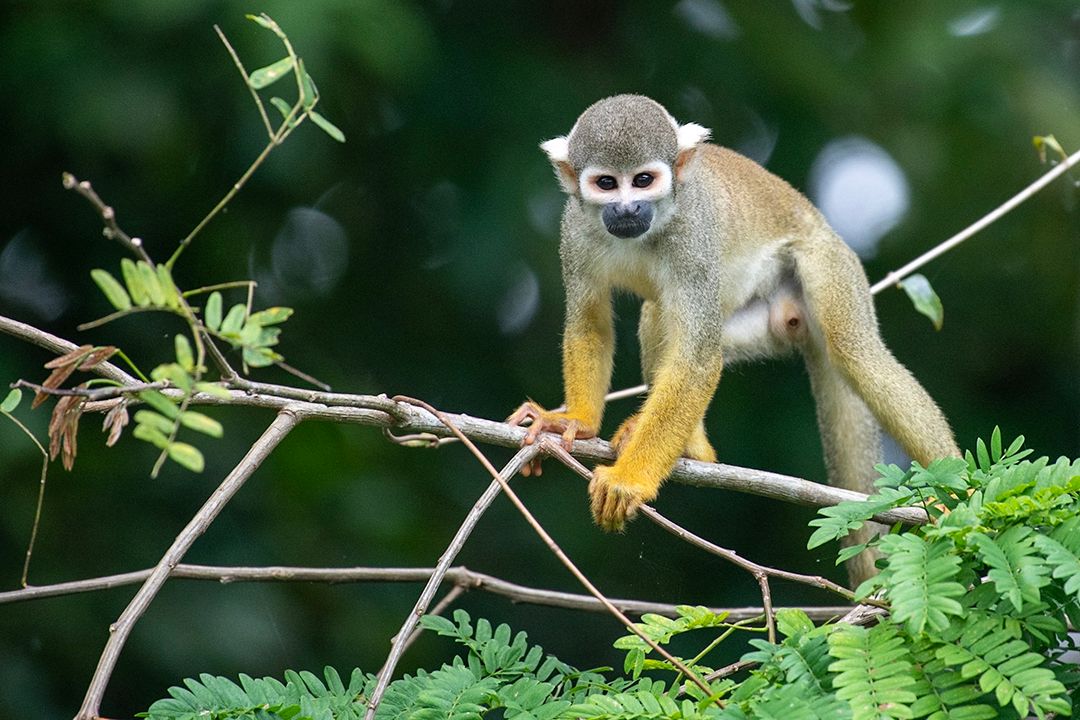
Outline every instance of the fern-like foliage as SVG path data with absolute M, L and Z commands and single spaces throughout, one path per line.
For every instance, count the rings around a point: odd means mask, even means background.
M 879 575 L 858 589 L 860 595 L 874 593 L 888 605 L 889 614 L 870 629 L 832 622 L 817 627 L 802 610 L 777 611 L 778 643 L 753 636 L 743 657 L 751 671 L 706 683 L 707 690 L 687 681 L 668 661 L 651 657 L 652 648 L 634 633 L 616 639 L 615 647 L 626 652 L 622 676 L 580 671 L 530 644 L 525 634 L 457 610 L 451 618 L 425 617 L 422 626 L 454 641 L 464 651 L 434 671 L 421 670 L 391 682 L 376 713 L 377 720 L 477 720 L 494 716 L 513 720 L 951 720 L 1012 720 L 1068 716 L 1080 698 L 1080 670 L 1069 655 L 1079 651 L 1067 628 L 1080 626 L 1080 461 L 1029 459 L 1020 439 L 1005 448 L 996 430 L 988 443 L 979 442 L 973 454 L 910 467 L 880 466 L 879 492 L 867 500 L 821 511 L 810 545 L 838 538 L 884 509 L 916 502 L 927 511 L 927 525 L 899 528 L 872 542 L 881 555 Z M 365 712 L 375 678 L 355 669 L 346 683 L 329 667 L 322 676 L 288 671 L 283 679 L 239 677 L 239 681 L 204 675 L 173 688 L 144 715 L 152 720 L 359 720 Z M 703 678 L 711 673 L 704 659 L 724 644 L 765 630 L 698 606 L 679 606 L 675 618 L 646 613 L 635 628 L 660 645 L 701 648 L 683 661 Z
M 914 716 L 910 707 L 917 699 L 914 690 L 916 682 L 905 641 L 895 625 L 881 624 L 869 629 L 848 625 L 838 626 L 828 637 L 829 653 L 835 660 L 828 669 L 835 674 L 833 678 L 837 698 L 847 701 L 851 708 L 853 720 L 876 720 L 880 718 L 908 719 Z
M 909 634 L 918 635 L 928 628 L 939 631 L 949 627 L 951 616 L 959 616 L 963 610 L 956 598 L 964 595 L 967 589 L 955 580 L 959 573 L 961 560 L 956 553 L 953 542 L 948 538 L 929 540 L 917 534 L 907 533 L 885 536 L 878 545 L 887 559 L 882 572 L 859 588 L 858 594 L 865 596 L 872 587 L 885 587 L 885 596 L 891 604 L 893 622 L 905 624 Z
M 943 643 L 935 651 L 935 657 L 951 668 L 958 668 L 962 679 L 976 679 L 982 693 L 992 693 L 1000 706 L 1012 706 L 1020 717 L 1026 717 L 1030 711 L 1042 719 L 1048 711 L 1066 715 L 1071 714 L 1071 704 L 1066 694 L 1066 688 L 1056 677 L 1045 656 L 1031 651 L 1029 643 L 1023 640 L 1015 625 L 999 617 L 980 611 L 971 613 L 963 624 L 957 624 L 942 634 Z
M 230 720 L 234 718 L 249 718 L 259 720 L 360 720 L 366 711 L 366 693 L 375 678 L 354 669 L 347 687 L 335 669 L 327 667 L 324 672 L 325 683 L 312 673 L 287 671 L 285 684 L 274 678 L 255 679 L 242 674 L 237 683 L 227 678 L 203 674 L 196 680 L 190 678 L 184 681 L 184 687 L 169 688 L 170 698 L 160 700 L 152 704 L 147 712 L 139 715 L 152 720 Z

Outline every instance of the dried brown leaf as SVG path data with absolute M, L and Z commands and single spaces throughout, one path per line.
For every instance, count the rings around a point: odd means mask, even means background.
M 114 346 L 101 346 L 89 354 L 83 362 L 79 364 L 79 368 L 85 371 L 92 370 L 102 363 L 106 361 L 110 358 L 117 352 L 118 348 Z
M 105 443 L 109 447 L 114 446 L 121 436 L 123 429 L 129 422 L 129 417 L 126 400 L 122 400 L 107 412 L 103 425 L 103 431 L 109 432 Z
M 43 366 L 53 371 L 42 384 L 43 388 L 54 389 L 59 388 L 78 367 L 83 358 L 93 352 L 94 348 L 90 345 L 84 345 L 48 362 Z M 37 391 L 31 406 L 31 410 L 38 407 L 48 398 L 48 393 Z
M 83 412 L 86 401 L 86 397 L 74 396 L 64 396 L 59 399 L 50 418 L 49 429 L 49 445 L 50 459 L 55 459 L 59 453 L 65 470 L 71 470 L 77 453 L 77 436 L 78 424 Z
M 94 350 L 94 346 L 90 345 L 83 345 L 71 351 L 48 362 L 43 366 L 47 369 L 55 369 L 73 363 L 77 366 L 79 361 Z

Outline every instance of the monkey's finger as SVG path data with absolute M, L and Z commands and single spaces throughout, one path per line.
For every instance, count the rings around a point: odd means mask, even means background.
M 562 434 L 562 443 L 563 449 L 568 453 L 572 453 L 574 442 L 581 427 L 580 421 L 572 420 L 567 423 L 566 428 Z
M 520 406 L 506 419 L 506 423 L 515 426 L 520 425 L 527 420 L 534 423 L 539 416 L 535 407 L 531 402 L 526 402 Z

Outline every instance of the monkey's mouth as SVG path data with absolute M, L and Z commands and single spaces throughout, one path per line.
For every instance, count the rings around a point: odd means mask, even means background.
M 653 207 L 651 202 L 640 201 L 626 204 L 612 203 L 604 207 L 602 214 L 602 219 L 608 232 L 617 237 L 627 239 L 638 237 L 642 235 L 650 228 L 654 213 Z
M 638 237 L 645 233 L 649 228 L 650 223 L 638 221 L 628 220 L 626 221 L 607 223 L 605 225 L 609 233 L 617 237 L 625 239 L 630 239 Z

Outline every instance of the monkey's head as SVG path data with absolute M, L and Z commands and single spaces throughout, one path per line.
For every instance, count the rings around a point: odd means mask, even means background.
M 540 146 L 548 156 L 564 191 L 580 198 L 587 213 L 609 233 L 621 238 L 640 238 L 666 224 L 675 211 L 675 188 L 686 180 L 689 162 L 698 146 L 708 138 L 709 130 L 693 123 L 681 125 L 657 102 L 640 95 L 619 95 L 598 101 L 584 111 L 568 135 L 543 142 Z

